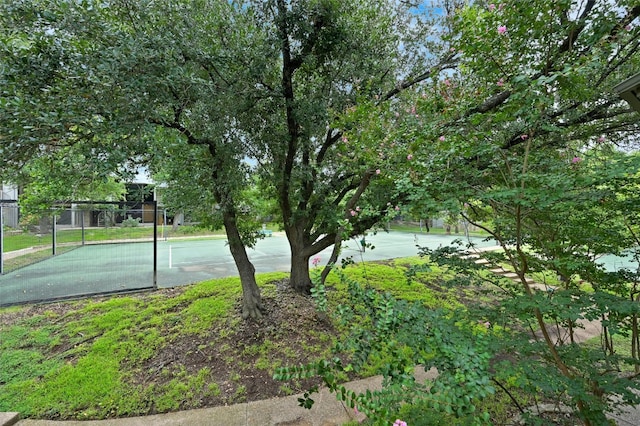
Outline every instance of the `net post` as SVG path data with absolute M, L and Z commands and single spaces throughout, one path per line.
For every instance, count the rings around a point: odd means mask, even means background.
M 157 248 L 157 236 L 158 228 L 157 224 L 158 220 L 158 204 L 157 200 L 153 200 L 154 210 L 153 235 L 153 286 L 154 290 L 157 290 Z

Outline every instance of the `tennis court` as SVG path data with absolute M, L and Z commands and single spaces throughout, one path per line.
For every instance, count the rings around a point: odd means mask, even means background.
M 93 294 L 136 290 L 153 287 L 153 258 L 152 243 L 136 243 L 133 244 L 86 245 L 10 272 L 0 276 L 0 305 L 6 305 L 76 297 Z
M 153 242 L 136 242 L 112 244 L 85 245 L 0 276 L 0 306 L 94 295 L 150 289 L 154 289 L 154 271 Z M 237 270 L 225 239 L 194 239 L 157 241 L 157 265 L 156 282 L 158 288 L 174 287 L 219 277 L 236 276 Z M 448 245 L 460 236 L 392 232 L 366 236 L 367 243 L 374 244 L 375 249 L 362 252 L 359 238 L 345 242 L 342 257 L 350 257 L 357 262 L 412 256 L 417 254 L 417 245 L 432 248 Z M 290 251 L 286 237 L 277 234 L 259 241 L 253 249 L 247 250 L 257 272 L 290 271 Z M 472 237 L 473 243 L 480 247 L 494 246 L 495 242 Z M 323 264 L 329 258 L 330 248 L 318 254 Z M 620 258 L 607 258 L 605 263 L 620 267 Z M 627 262 L 624 266 L 634 266 Z
M 0 305 L 10 305 L 31 302 L 46 301 L 90 295 L 153 289 L 154 275 L 153 242 L 134 242 L 113 244 L 83 245 L 34 264 L 0 275 Z M 225 239 L 162 240 L 157 242 L 157 265 L 156 282 L 158 288 L 174 287 L 218 277 L 237 276 L 237 270 Z M 346 242 L 342 256 L 352 256 L 355 262 L 416 255 L 416 243 L 433 247 L 449 243 L 454 237 L 435 235 L 418 235 L 391 232 L 367 237 L 367 241 L 375 245 L 375 250 L 360 251 L 359 239 Z M 290 267 L 289 244 L 284 236 L 277 234 L 259 241 L 254 248 L 247 250 L 257 272 L 288 271 Z M 325 260 L 329 259 L 331 248 L 318 255 Z

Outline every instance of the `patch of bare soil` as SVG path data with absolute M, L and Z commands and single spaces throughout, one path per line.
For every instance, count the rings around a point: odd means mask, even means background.
M 301 392 L 319 383 L 318 379 L 284 383 L 273 379 L 274 368 L 280 366 L 293 366 L 316 361 L 318 352 L 329 349 L 334 344 L 326 338 L 327 333 L 333 332 L 331 325 L 318 315 L 312 300 L 291 290 L 286 281 L 277 282 L 275 295 L 263 297 L 264 312 L 261 320 L 238 321 L 230 320 L 224 325 L 198 336 L 181 336 L 163 347 L 156 355 L 142 366 L 133 382 L 161 385 L 170 381 L 183 371 L 190 375 L 195 375 L 206 369 L 213 391 L 201 393 L 197 401 L 185 401 L 183 408 L 205 407 L 260 400 Z M 239 317 L 240 308 L 239 304 L 236 311 Z M 150 414 L 156 410 L 150 407 Z
M 10 309 L 0 315 L 0 326 L 9 326 L 26 319 L 37 316 L 49 314 L 52 317 L 61 318 L 70 311 L 77 309 L 78 305 L 68 302 L 60 302 L 30 305 L 22 307 L 18 310 L 13 311 Z

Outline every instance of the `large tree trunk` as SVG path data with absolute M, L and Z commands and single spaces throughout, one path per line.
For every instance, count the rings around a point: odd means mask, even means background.
M 243 290 L 242 313 L 242 317 L 245 319 L 249 318 L 258 319 L 262 317 L 263 305 L 262 307 L 260 290 L 255 279 L 255 269 L 248 256 L 237 227 L 235 214 L 226 210 L 223 214 L 223 221 L 225 228 L 231 253 L 233 257 L 238 270 Z
M 303 250 L 294 250 L 293 245 L 292 246 L 291 267 L 290 282 L 290 286 L 297 292 L 301 294 L 310 294 L 312 286 L 312 283 L 310 278 L 309 263 L 310 255 L 305 255 Z
M 179 213 L 176 213 L 173 220 L 172 231 L 177 231 L 180 225 L 183 225 L 184 218 L 184 214 L 181 212 L 177 212 Z
M 304 222 L 300 222 L 286 227 L 285 228 L 290 247 L 291 255 L 291 262 L 290 285 L 297 293 L 304 294 L 310 294 L 312 285 L 309 273 L 309 260 L 312 254 L 310 250 L 310 244 L 305 241 Z

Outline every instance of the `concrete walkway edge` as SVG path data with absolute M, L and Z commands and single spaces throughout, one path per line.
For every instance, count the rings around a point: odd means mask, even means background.
M 16 424 L 20 419 L 20 414 L 16 412 L 0 412 L 0 426 L 11 426 Z

